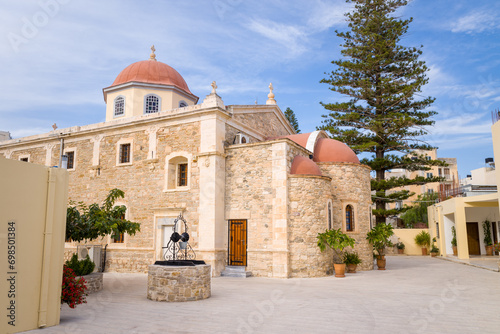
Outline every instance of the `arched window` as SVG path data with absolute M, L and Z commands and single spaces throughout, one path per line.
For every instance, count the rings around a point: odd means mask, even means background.
M 345 210 L 346 220 L 346 231 L 354 231 L 354 223 L 355 225 L 354 218 L 354 211 L 352 206 L 351 205 L 347 205 Z
M 188 189 L 189 185 L 189 175 L 190 171 L 189 166 L 189 162 L 190 158 L 188 156 L 181 153 L 174 153 L 167 157 L 166 184 L 165 191 L 172 190 L 184 190 Z
M 328 218 L 328 228 L 329 230 L 333 229 L 333 227 L 332 204 L 331 202 L 328 202 L 327 212 Z
M 179 108 L 186 107 L 189 105 L 184 101 L 182 99 L 179 103 Z
M 124 109 L 125 101 L 124 97 L 120 96 L 114 100 L 114 116 L 116 117 L 123 116 L 124 114 Z
M 145 109 L 144 113 L 147 114 L 155 113 L 159 112 L 160 104 L 160 100 L 158 96 L 152 94 L 145 96 Z

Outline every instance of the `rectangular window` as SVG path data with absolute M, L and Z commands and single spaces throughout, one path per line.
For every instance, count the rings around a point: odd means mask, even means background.
M 440 178 L 442 175 L 442 170 L 441 167 L 438 171 L 439 175 Z
M 112 238 L 112 242 L 115 243 L 124 243 L 124 235 L 123 233 L 118 235 L 117 235 L 113 237 Z
M 186 164 L 179 164 L 178 167 L 178 186 L 187 186 L 187 173 L 188 165 Z
M 120 147 L 120 151 L 119 162 L 122 163 L 129 163 L 130 161 L 130 154 L 131 144 L 129 143 L 127 144 L 121 144 Z
M 436 236 L 439 240 L 440 237 L 439 230 L 439 223 L 436 223 Z
M 27 162 L 29 162 L 29 158 L 25 157 L 26 158 L 21 158 L 20 161 Z
M 67 163 L 67 169 L 73 169 L 74 167 L 74 152 L 72 151 L 70 152 L 66 152 L 67 158 L 68 158 Z
M 426 177 L 428 178 L 432 178 L 433 177 L 433 173 L 426 173 Z

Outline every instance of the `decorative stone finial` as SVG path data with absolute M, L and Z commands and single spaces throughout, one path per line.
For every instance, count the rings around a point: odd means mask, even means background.
M 58 128 L 55 122 L 52 126 L 53 130 L 56 130 Z
M 153 44 L 151 47 L 151 51 L 152 51 L 150 55 L 150 60 L 155 60 L 156 62 L 156 57 L 155 52 L 156 50 Z
M 270 93 L 268 95 L 268 101 L 267 99 L 266 104 L 277 104 L 275 99 L 274 98 L 275 96 L 273 92 L 273 86 L 271 82 L 269 85 Z
M 216 81 L 213 81 L 211 84 L 212 90 L 211 94 L 216 94 L 216 89 L 218 88 L 216 84 Z

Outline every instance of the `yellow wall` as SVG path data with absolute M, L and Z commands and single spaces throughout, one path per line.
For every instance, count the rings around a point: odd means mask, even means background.
M 116 91 L 108 92 L 106 99 L 107 102 L 106 107 L 106 121 L 111 121 L 117 119 L 121 119 L 136 116 L 140 116 L 144 115 L 144 97 L 149 94 L 155 94 L 160 97 L 160 105 L 159 110 L 161 111 L 170 110 L 178 108 L 180 100 L 184 101 L 189 105 L 195 105 L 196 103 L 190 97 L 182 95 L 170 89 L 158 89 L 148 88 L 128 87 Z M 123 96 L 125 100 L 125 112 L 123 116 L 118 117 L 114 117 L 114 101 L 119 96 Z
M 0 289 L 0 333 L 14 333 L 58 324 L 60 316 L 60 303 L 64 247 L 66 212 L 68 193 L 68 174 L 66 170 L 53 168 L 7 159 L 0 157 L 0 237 L 2 249 L 0 253 Z M 15 321 L 13 327 L 8 321 Z M 8 246 L 11 246 L 9 255 Z
M 394 234 L 399 238 L 399 242 L 403 242 L 405 244 L 405 248 L 404 253 L 408 255 L 422 255 L 421 247 L 416 245 L 414 240 L 415 236 L 421 232 L 421 231 L 425 231 L 429 232 L 429 229 L 394 229 Z

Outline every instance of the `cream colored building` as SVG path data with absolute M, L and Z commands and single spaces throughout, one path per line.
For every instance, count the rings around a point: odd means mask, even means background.
M 432 236 L 437 238 L 441 254 L 445 256 L 450 256 L 453 254 L 451 242 L 452 238 L 452 227 L 456 228 L 457 250 L 459 259 L 467 259 L 472 255 L 485 255 L 486 251 L 484 241 L 483 223 L 489 223 L 492 236 L 492 241 L 497 244 L 500 239 L 499 226 L 500 228 L 499 197 L 498 191 L 493 193 L 467 197 L 459 197 L 450 199 L 428 207 L 429 219 L 429 225 Z M 494 154 L 496 159 L 500 158 L 500 122 L 496 122 L 492 127 L 492 131 Z M 500 182 L 500 171 L 495 170 L 497 189 Z M 485 177 L 483 181 L 486 181 L 486 172 L 483 176 Z M 488 175 L 491 175 L 488 170 Z
M 445 162 L 448 166 L 430 166 L 430 169 L 426 171 L 410 171 L 403 169 L 393 169 L 385 174 L 386 179 L 393 177 L 405 177 L 412 179 L 419 176 L 424 177 L 442 177 L 444 181 L 428 183 L 421 185 L 412 185 L 394 189 L 393 191 L 397 191 L 405 189 L 415 194 L 402 204 L 412 205 L 411 201 L 417 200 L 418 195 L 429 193 L 439 193 L 441 198 L 444 199 L 449 196 L 453 196 L 458 187 L 459 179 L 456 158 L 441 158 L 437 156 L 437 149 L 430 151 L 415 151 L 416 154 L 425 156 L 430 160 L 440 160 Z
M 229 265 L 244 267 L 254 275 L 279 278 L 323 276 L 332 273 L 332 252 L 319 252 L 316 236 L 328 228 L 341 228 L 357 240 L 356 249 L 363 260 L 361 269 L 373 269 L 372 249 L 365 239 L 370 226 L 370 168 L 360 164 L 354 152 L 344 144 L 329 138 L 323 131 L 297 135 L 276 103 L 271 84 L 267 102 L 263 105 L 225 105 L 213 81 L 211 93 L 200 101 L 190 90 L 183 78 L 175 69 L 157 60 L 153 52 L 148 60 L 136 62 L 124 69 L 110 86 L 103 89 L 106 106 L 106 122 L 55 130 L 48 133 L 0 142 L 0 153 L 8 158 L 49 166 L 58 165 L 61 149 L 68 156 L 69 186 L 69 199 L 91 203 L 102 200 L 112 187 L 125 191 L 126 198 L 118 203 L 127 207 L 127 219 L 141 223 L 141 231 L 134 236 L 125 235 L 115 240 L 110 237 L 95 241 L 108 246 L 106 252 L 106 271 L 145 272 L 150 264 L 161 258 L 172 231 L 173 220 L 182 212 L 187 221 L 192 245 L 198 257 L 212 265 L 213 275 L 218 276 Z M 66 257 L 75 250 L 76 244 L 67 242 Z

